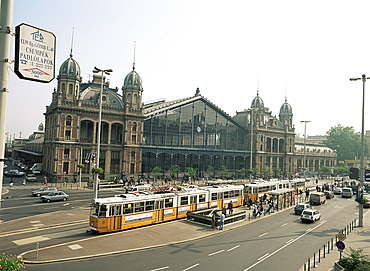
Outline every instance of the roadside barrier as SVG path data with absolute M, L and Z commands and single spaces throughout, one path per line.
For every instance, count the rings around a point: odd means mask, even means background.
M 333 237 L 329 240 L 319 249 L 317 255 L 315 252 L 312 257 L 307 259 L 307 261 L 300 270 L 306 271 L 310 271 L 311 269 L 316 267 L 316 263 L 320 263 L 321 259 L 326 257 L 327 253 L 328 254 L 335 249 L 337 249 L 336 245 L 337 241 L 339 241 L 337 236 Z M 348 234 L 352 232 L 353 229 L 357 227 L 357 222 L 355 218 L 351 223 L 346 226 L 341 232 L 345 238 Z M 342 255 L 342 254 L 341 250 L 340 253 L 340 259 Z

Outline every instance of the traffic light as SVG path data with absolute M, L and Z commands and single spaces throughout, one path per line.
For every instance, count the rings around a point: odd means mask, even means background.
M 357 168 L 350 168 L 350 179 L 356 179 L 356 181 L 359 177 L 359 169 Z

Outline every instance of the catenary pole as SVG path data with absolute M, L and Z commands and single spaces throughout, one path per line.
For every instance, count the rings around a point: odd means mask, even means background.
M 1 0 L 0 13 L 0 207 L 1 209 L 2 195 L 3 177 L 5 154 L 5 136 L 7 105 L 7 100 L 9 89 L 9 76 L 11 52 L 11 40 L 13 17 L 13 12 L 14 0 Z

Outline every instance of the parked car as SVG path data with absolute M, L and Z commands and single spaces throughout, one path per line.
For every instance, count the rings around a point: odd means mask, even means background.
M 302 212 L 301 217 L 301 221 L 304 222 L 314 222 L 321 219 L 321 215 L 318 210 L 312 209 L 306 209 Z
M 32 190 L 32 195 L 35 196 L 40 197 L 42 195 L 47 195 L 51 192 L 55 192 L 58 190 L 54 187 L 43 187 L 37 190 L 33 191 Z
M 21 177 L 25 175 L 25 172 L 24 172 L 17 170 L 12 169 L 8 171 L 3 172 L 5 173 L 3 174 L 8 177 Z
M 299 203 L 299 204 L 295 206 L 294 210 L 295 214 L 300 215 L 302 215 L 300 214 L 304 211 L 303 210 L 310 208 L 310 205 L 306 203 Z
M 342 193 L 342 188 L 337 186 L 336 188 L 335 186 L 334 193 L 336 195 L 341 195 Z
M 334 194 L 333 191 L 324 191 L 324 193 L 326 197 L 326 199 L 329 199 L 334 198 Z
M 41 198 L 39 199 L 43 202 L 60 201 L 64 201 L 68 200 L 69 196 L 70 195 L 66 194 L 62 191 L 57 191 L 55 192 L 51 192 L 47 195 L 39 197 Z
M 342 190 L 342 197 L 351 198 L 352 198 L 353 194 L 352 188 L 348 187 L 344 187 Z
M 370 195 L 369 194 L 365 194 L 364 193 L 363 198 L 367 200 L 368 201 L 364 203 L 364 207 L 366 208 L 370 208 Z
M 36 182 L 37 180 L 35 174 L 27 174 L 26 177 L 26 181 L 29 182 Z

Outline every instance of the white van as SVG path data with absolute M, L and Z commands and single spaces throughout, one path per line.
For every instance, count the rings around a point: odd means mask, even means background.
M 353 194 L 352 188 L 348 187 L 346 187 L 342 189 L 342 197 L 351 198 L 352 198 Z

